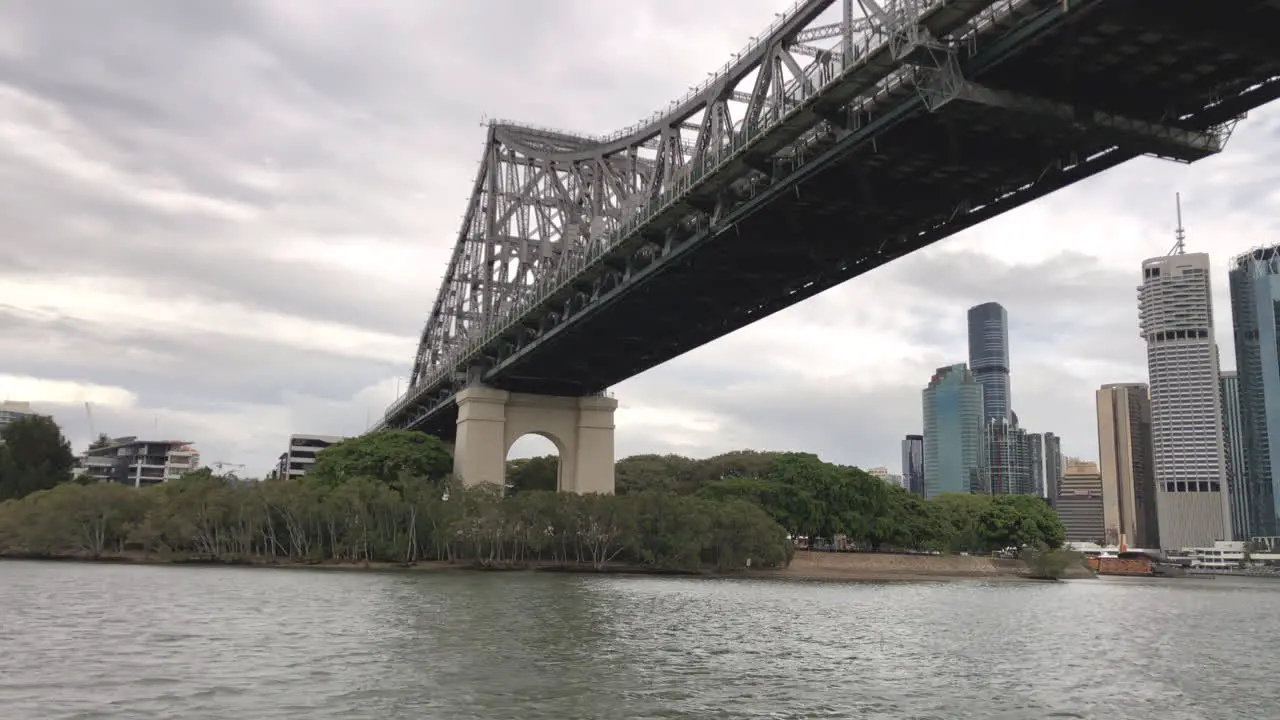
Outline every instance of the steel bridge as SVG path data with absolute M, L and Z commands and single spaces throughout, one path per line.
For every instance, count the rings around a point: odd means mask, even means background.
M 805 0 L 793 7 L 701 86 L 640 123 L 607 136 L 588 136 L 502 121 L 490 122 L 478 175 L 448 270 L 421 337 L 407 392 L 390 406 L 378 427 L 408 428 L 453 437 L 458 391 L 475 383 L 523 394 L 588 396 L 905 254 L 1142 154 L 1188 163 L 1219 153 L 1244 114 L 1280 95 L 1280 0 L 855 0 Z

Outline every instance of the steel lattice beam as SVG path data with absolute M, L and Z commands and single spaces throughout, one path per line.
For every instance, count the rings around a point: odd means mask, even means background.
M 701 158 L 724 152 L 737 138 L 779 121 L 803 98 L 828 81 L 849 62 L 883 42 L 904 19 L 911 20 L 943 0 L 894 0 L 883 7 L 863 8 L 874 16 L 857 18 L 847 8 L 842 23 L 812 24 L 835 0 L 808 0 L 780 19 L 705 85 L 646 122 L 610 137 L 596 137 L 502 121 L 490 122 L 481 163 L 450 265 L 419 344 L 409 388 L 417 388 L 453 364 L 466 342 L 512 308 L 531 300 L 537 284 L 603 243 L 630 215 L 671 190 Z M 804 44 L 831 38 L 842 38 L 841 47 L 825 50 Z
M 1127 117 L 1094 109 L 1077 108 L 1067 103 L 993 89 L 971 82 L 962 82 L 954 99 L 1032 116 L 1040 121 L 1051 120 L 1063 125 L 1076 127 L 1082 130 L 1101 130 L 1115 137 L 1119 141 L 1150 148 L 1150 152 L 1169 158 L 1185 162 L 1193 162 L 1220 152 L 1223 147 L 1223 134 L 1217 130 L 1201 131 Z
M 408 394 L 389 409 L 386 423 L 410 427 L 446 407 L 454 389 L 485 378 L 512 379 L 493 370 L 536 351 L 540 344 L 600 307 L 594 303 L 673 254 L 686 238 L 732 226 L 743 205 L 780 192 L 799 194 L 802 182 L 833 155 L 864 145 L 874 149 L 878 137 L 921 113 L 948 114 L 941 108 L 956 102 L 955 111 L 1041 127 L 1052 124 L 1056 138 L 1087 137 L 1122 146 L 1124 157 L 1144 151 L 1189 162 L 1221 149 L 1224 132 L 1174 120 L 1154 121 L 976 84 L 972 79 L 1012 55 L 1036 35 L 1061 26 L 1061 18 L 1103 6 L 1099 0 L 903 0 L 844 0 L 841 23 L 816 22 L 836 0 L 806 0 L 780 19 L 704 84 L 637 125 L 607 136 L 589 136 L 505 121 L 490 122 L 476 180 L 447 272 L 420 341 Z M 972 219 L 989 212 L 986 205 L 955 210 Z M 840 43 L 827 49 L 809 44 L 832 39 Z M 1004 207 L 1005 195 L 988 207 Z

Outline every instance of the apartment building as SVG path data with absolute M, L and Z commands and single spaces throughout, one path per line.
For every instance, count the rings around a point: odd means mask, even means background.
M 6 400 L 0 403 L 0 432 L 12 422 L 19 419 L 31 416 L 36 414 L 32 409 L 29 403 L 25 402 L 11 401 Z
M 276 478 L 295 478 L 303 476 L 314 465 L 318 452 L 345 439 L 341 436 L 295 434 L 290 437 L 288 450 L 280 456 L 274 473 Z
M 141 440 L 134 436 L 114 438 L 107 446 L 87 450 L 78 460 L 77 473 L 87 474 L 100 482 L 114 482 L 135 487 L 142 487 L 175 480 L 184 474 L 198 469 L 200 456 L 189 441 L 171 440 Z
M 892 473 L 887 467 L 881 466 L 866 468 L 865 472 L 887 483 L 907 489 L 907 484 L 905 476 Z

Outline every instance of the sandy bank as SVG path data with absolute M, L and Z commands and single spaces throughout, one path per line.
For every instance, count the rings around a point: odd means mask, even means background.
M 761 575 L 769 575 L 791 579 L 838 581 L 928 581 L 981 579 L 997 581 L 1026 581 L 1026 567 L 1018 560 L 997 560 L 987 557 L 944 555 L 937 556 L 866 553 L 846 553 L 798 551 L 789 567 L 778 570 L 761 571 Z
M 1025 566 L 1019 561 L 994 559 L 987 557 L 945 555 L 941 556 L 798 551 L 789 567 L 781 569 L 758 569 L 736 573 L 718 573 L 707 571 L 692 573 L 675 573 L 622 564 L 612 564 L 602 571 L 586 566 L 564 566 L 548 564 L 513 569 L 517 571 L 563 572 L 623 574 L 676 574 L 715 577 L 755 577 L 783 580 L 830 581 L 929 581 L 981 579 L 991 581 L 1029 581 Z M 169 558 L 141 553 L 126 553 L 96 558 L 81 557 L 31 558 L 26 559 L 192 566 L 209 565 L 263 568 L 359 571 L 436 572 L 445 571 L 485 571 L 469 563 L 453 563 L 446 561 L 422 561 L 411 563 L 374 562 L 330 562 L 314 563 L 258 558 L 240 562 L 205 561 L 182 558 Z

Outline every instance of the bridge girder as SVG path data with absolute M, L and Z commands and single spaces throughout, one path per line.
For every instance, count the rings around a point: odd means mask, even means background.
M 815 22 L 836 0 L 808 0 L 782 16 L 705 83 L 637 125 L 601 138 L 498 120 L 490 121 L 481 161 L 455 249 L 438 296 L 422 334 L 409 385 L 411 391 L 452 371 L 459 355 L 501 317 L 531 302 L 550 278 L 569 274 L 582 260 L 611 241 L 627 219 L 688 181 L 692 168 L 727 153 L 737 143 L 774 125 L 851 63 L 859 62 L 888 42 L 903 25 L 915 26 L 925 17 L 961 17 L 938 9 L 956 0 L 895 0 L 867 5 L 865 0 L 845 0 L 842 22 L 821 24 Z M 959 4 L 981 9 L 992 0 L 963 0 Z M 864 18 L 854 14 L 854 2 L 863 5 Z M 823 41 L 839 41 L 831 47 L 814 47 Z M 768 169 L 767 158 L 756 164 Z
M 810 0 L 783 17 L 702 86 L 641 123 L 608 136 L 589 136 L 501 121 L 490 122 L 481 163 L 448 272 L 422 335 L 408 393 L 389 409 L 385 422 L 399 426 L 418 424 L 447 405 L 450 393 L 529 349 L 531 341 L 559 329 L 689 237 L 734 223 L 733 209 L 786 178 L 794 178 L 800 168 L 853 135 L 873 144 L 879 133 L 914 114 L 911 97 L 933 114 L 953 103 L 976 106 L 1035 125 L 1055 125 L 1062 138 L 1074 132 L 1112 138 L 1122 149 L 1099 160 L 1081 159 L 1090 172 L 1145 152 L 1188 162 L 1220 150 L 1235 114 L 1206 131 L 1204 124 L 1129 115 L 1124 112 L 980 84 L 967 77 L 973 58 L 997 65 L 1071 11 L 1077 19 L 1104 5 L 1098 0 L 1059 3 L 1046 0 L 844 0 L 844 22 L 819 26 L 814 20 L 835 0 Z M 1008 203 L 1000 197 L 955 205 L 952 215 L 974 219 Z M 840 40 L 830 49 L 808 45 L 826 39 Z M 864 4 L 865 18 L 853 17 L 853 2 Z M 1079 177 L 1079 172 L 1056 170 L 1054 177 Z M 1041 194 L 1010 190 L 1012 198 Z M 1076 167 L 1068 159 L 1053 167 Z

